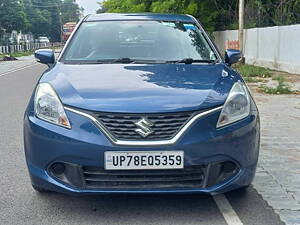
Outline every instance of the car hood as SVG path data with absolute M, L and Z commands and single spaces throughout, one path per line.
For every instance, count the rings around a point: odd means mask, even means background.
M 227 96 L 232 86 L 240 77 L 231 69 L 222 63 L 218 64 L 193 64 L 189 65 L 183 64 L 148 64 L 144 65 L 130 64 L 94 64 L 70 65 L 58 63 L 54 67 L 43 75 L 40 82 L 47 82 L 51 84 L 58 94 L 63 104 L 88 110 L 112 112 L 140 113 L 186 111 L 205 109 L 218 106 L 224 104 Z

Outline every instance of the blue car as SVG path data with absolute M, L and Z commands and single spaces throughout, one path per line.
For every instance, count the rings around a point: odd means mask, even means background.
M 81 20 L 56 61 L 53 51 L 45 49 L 36 51 L 35 56 L 38 61 L 49 66 L 38 82 L 26 110 L 24 120 L 24 144 L 26 159 L 33 188 L 39 192 L 52 191 L 75 195 L 83 195 L 113 193 L 204 193 L 215 194 L 248 187 L 254 178 L 259 154 L 260 132 L 259 113 L 247 86 L 242 78 L 231 66 L 241 58 L 241 53 L 236 50 L 227 50 L 223 58 L 198 21 L 190 15 L 145 14 L 110 14 L 90 15 Z

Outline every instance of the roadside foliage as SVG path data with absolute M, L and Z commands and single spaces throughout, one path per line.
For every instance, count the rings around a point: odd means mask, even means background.
M 238 27 L 237 20 L 238 22 L 238 0 L 156 0 L 105 0 L 104 2 L 99 4 L 103 7 L 99 12 L 145 12 L 168 13 L 181 13 L 193 15 L 203 23 L 207 31 L 234 29 Z M 245 7 L 245 16 L 246 28 L 271 26 L 282 25 L 287 25 L 300 23 L 300 0 L 291 0 L 287 1 L 279 0 L 247 0 Z
M 45 36 L 49 37 L 53 41 L 59 41 L 61 37 L 61 27 L 63 23 L 70 22 L 78 22 L 81 12 L 83 11 L 74 0 L 4 0 L 0 0 L 0 43 L 1 41 L 1 37 L 6 33 L 10 33 L 15 30 L 16 31 L 24 33 L 32 33 L 36 37 L 41 36 Z

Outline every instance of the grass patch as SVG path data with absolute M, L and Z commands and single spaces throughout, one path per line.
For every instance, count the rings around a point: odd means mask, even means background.
M 11 53 L 12 58 L 13 57 L 16 57 L 29 56 L 34 54 L 35 50 L 30 50 L 32 51 L 17 52 Z M 59 50 L 63 47 L 61 46 L 56 46 L 52 47 L 47 47 L 55 51 L 55 50 Z M 9 53 L 5 54 L 0 54 L 0 59 L 2 59 L 5 55 L 9 55 Z
M 26 51 L 24 52 L 17 52 L 11 53 L 11 56 L 14 57 L 19 57 L 32 55 L 34 52 L 32 51 Z M 10 55 L 8 54 L 0 54 L 0 59 L 4 57 L 6 55 Z
M 251 83 L 264 82 L 264 80 L 259 78 L 251 77 L 244 77 L 244 79 L 247 83 Z
M 255 77 L 266 78 L 271 77 L 271 70 L 270 70 L 266 68 L 256 66 L 252 65 L 244 64 L 239 64 L 235 66 L 235 68 L 244 78 L 251 77 Z
M 286 81 L 285 77 L 281 75 L 275 76 L 275 73 L 269 69 L 252 65 L 242 64 L 238 64 L 233 67 L 242 75 L 242 76 L 247 83 L 267 82 L 270 79 L 264 79 L 272 77 L 272 80 L 274 80 L 278 82 L 277 86 L 273 87 L 269 87 L 269 86 L 262 84 L 264 85 L 259 86 L 259 91 L 268 94 L 293 94 L 296 92 L 291 90 L 291 88 Z
M 28 56 L 33 54 L 33 51 L 28 51 L 24 52 L 15 52 L 11 54 L 13 57 L 17 57 Z
M 278 81 L 278 85 L 275 87 L 270 87 L 263 85 L 258 88 L 264 93 L 271 94 L 291 94 L 295 93 L 295 92 L 291 90 L 290 86 L 285 82 L 285 78 L 282 76 L 278 76 L 271 79 Z

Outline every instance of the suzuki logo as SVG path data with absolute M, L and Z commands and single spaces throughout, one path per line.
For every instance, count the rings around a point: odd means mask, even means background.
M 135 125 L 139 128 L 134 131 L 140 135 L 145 138 L 154 132 L 152 128 L 151 127 L 155 125 L 152 122 L 145 118 L 142 118 L 141 120 L 135 123 Z

